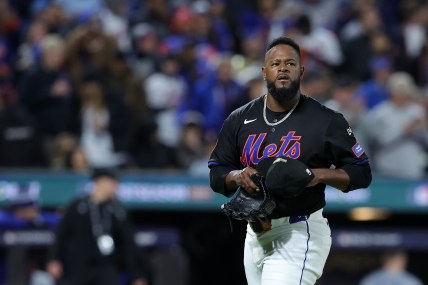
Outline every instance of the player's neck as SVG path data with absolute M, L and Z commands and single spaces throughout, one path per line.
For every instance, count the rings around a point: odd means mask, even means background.
M 277 101 L 273 96 L 269 95 L 267 95 L 267 100 L 266 104 L 268 109 L 274 112 L 285 112 L 290 110 L 298 103 L 300 96 L 300 92 L 297 92 L 292 99 L 288 100 L 285 100 L 281 102 Z

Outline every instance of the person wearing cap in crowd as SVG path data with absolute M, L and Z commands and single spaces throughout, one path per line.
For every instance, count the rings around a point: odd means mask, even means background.
M 421 140 L 421 133 L 426 129 L 427 123 L 427 118 L 425 108 L 418 103 L 420 95 L 420 91 L 414 80 L 407 72 L 393 72 L 388 79 L 386 86 L 388 91 L 388 99 L 376 106 L 368 112 L 360 126 L 360 133 L 372 157 L 373 165 L 374 170 L 380 175 L 394 177 L 412 179 L 418 179 L 424 177 L 428 159 Z
M 22 184 L 17 187 L 17 195 L 10 198 L 9 208 L 4 209 L 0 209 L 0 229 L 4 230 L 2 238 L 8 240 L 8 244 L 5 256 L 5 263 L 7 264 L 6 275 L 6 284 L 24 284 L 37 285 L 32 281 L 37 277 L 38 280 L 44 279 L 45 285 L 54 283 L 45 283 L 51 281 L 44 271 L 46 261 L 46 257 L 43 249 L 39 246 L 45 242 L 38 239 L 31 239 L 29 240 L 25 237 L 32 236 L 37 232 L 42 237 L 44 232 L 48 233 L 58 225 L 60 217 L 57 213 L 50 211 L 43 210 L 39 204 L 38 198 L 32 190 L 33 184 L 29 184 Z
M 69 204 L 56 233 L 56 239 L 50 254 L 50 260 L 47 265 L 47 270 L 51 275 L 60 284 L 87 285 L 117 285 L 119 281 L 119 273 L 126 272 L 129 276 L 133 285 L 148 285 L 147 267 L 143 266 L 142 260 L 133 238 L 132 227 L 124 208 L 116 198 L 116 193 L 118 185 L 118 177 L 114 171 L 107 169 L 95 169 L 91 176 L 93 183 L 91 192 L 87 195 L 77 198 Z
M 387 82 L 389 77 L 393 71 L 393 67 L 391 61 L 388 57 L 384 56 L 375 56 L 370 62 L 371 78 L 361 83 L 356 91 L 357 99 L 363 101 L 366 109 L 371 109 L 375 106 L 384 101 L 388 98 L 388 91 L 386 87 Z

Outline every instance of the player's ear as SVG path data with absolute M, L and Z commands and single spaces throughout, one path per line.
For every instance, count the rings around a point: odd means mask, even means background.
M 305 67 L 303 66 L 301 66 L 300 69 L 300 77 L 302 80 L 305 71 Z
M 263 80 L 266 80 L 266 69 L 264 66 L 261 68 L 262 72 L 262 76 Z

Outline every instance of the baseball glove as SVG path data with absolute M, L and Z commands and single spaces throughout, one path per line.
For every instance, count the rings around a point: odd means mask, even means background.
M 254 231 L 258 233 L 270 230 L 271 226 L 269 216 L 277 206 L 274 197 L 287 198 L 300 195 L 308 184 L 314 177 L 312 171 L 302 162 L 284 157 L 268 157 L 260 161 L 256 167 L 258 173 L 251 176 L 251 178 L 260 189 L 256 196 L 249 195 L 244 189 L 239 188 L 229 202 L 223 204 L 221 207 L 222 212 L 228 216 L 230 222 L 230 217 L 239 220 L 244 220 L 248 221 Z
M 261 190 L 255 196 L 248 194 L 243 188 L 239 188 L 229 202 L 222 204 L 221 207 L 222 212 L 230 219 L 231 217 L 237 220 L 246 220 L 252 225 L 257 225 L 261 232 L 271 230 L 271 225 L 268 217 L 272 212 L 276 205 L 276 203 L 273 197 L 270 193 L 265 184 L 265 178 L 258 173 L 252 175 L 251 178 Z

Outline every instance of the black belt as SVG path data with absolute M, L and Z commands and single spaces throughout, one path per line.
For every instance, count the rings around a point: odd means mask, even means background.
M 258 234 L 261 233 L 269 231 L 271 228 L 271 220 L 273 219 L 266 217 L 268 218 L 263 219 L 249 222 L 249 224 L 254 232 Z M 310 214 L 308 215 L 294 216 L 290 216 L 289 219 L 289 224 L 293 224 L 299 222 L 308 220 L 310 216 Z

